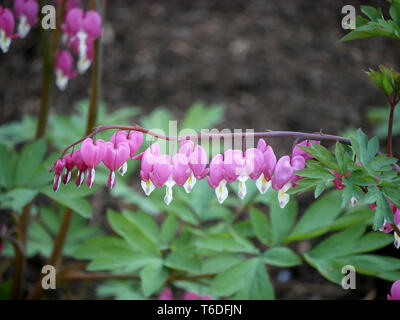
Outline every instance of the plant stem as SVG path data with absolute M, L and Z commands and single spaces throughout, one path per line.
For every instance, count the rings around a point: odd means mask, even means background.
M 36 140 L 44 136 L 46 128 L 48 115 L 50 94 L 53 74 L 53 60 L 48 32 L 42 28 L 40 28 L 40 39 L 42 54 L 42 63 L 43 67 L 42 74 L 42 89 L 40 105 L 40 110 L 39 117 L 36 134 Z M 43 0 L 40 3 L 40 9 L 44 4 Z M 40 17 L 43 18 L 43 16 Z
M 388 127 L 387 146 L 387 153 L 390 158 L 392 155 L 392 134 L 393 122 L 395 105 L 392 103 L 390 107 L 390 113 Z
M 92 68 L 90 97 L 88 118 L 87 121 L 87 125 L 86 134 L 89 134 L 93 129 L 95 125 L 97 116 L 99 97 L 101 78 L 101 37 L 94 42 L 94 59 Z M 90 6 L 92 10 L 97 10 L 98 8 L 95 0 L 90 0 Z
M 47 263 L 49 265 L 53 265 L 56 269 L 58 265 L 62 256 L 62 251 L 65 241 L 71 222 L 73 216 L 73 212 L 71 209 L 67 208 L 65 211 L 62 223 L 59 231 L 56 238 L 52 253 Z M 42 276 L 37 283 L 35 287 L 27 299 L 32 300 L 36 300 L 42 297 L 44 291 L 41 285 Z

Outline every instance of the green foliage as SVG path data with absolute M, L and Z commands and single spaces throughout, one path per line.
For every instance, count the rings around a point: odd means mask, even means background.
M 369 123 L 376 126 L 375 130 L 375 134 L 377 135 L 379 139 L 386 139 L 387 135 L 388 127 L 387 129 L 387 124 L 389 117 L 389 112 L 390 112 L 389 108 L 377 107 L 376 108 L 372 108 L 368 111 L 367 116 Z M 400 134 L 400 108 L 398 104 L 394 110 L 393 129 L 393 136 L 396 136 Z
M 346 206 L 350 200 L 361 200 L 369 204 L 376 203 L 377 207 L 374 217 L 373 222 L 374 229 L 381 227 L 385 219 L 390 223 L 393 223 L 393 214 L 385 198 L 385 196 L 395 203 L 399 201 L 400 195 L 393 191 L 400 189 L 400 180 L 395 169 L 391 166 L 397 162 L 396 158 L 390 157 L 379 153 L 379 141 L 377 136 L 369 140 L 360 128 L 355 135 L 351 137 L 351 147 L 337 143 L 334 154 L 322 146 L 311 143 L 311 148 L 301 147 L 318 161 L 312 160 L 307 162 L 306 168 L 296 173 L 306 178 L 298 181 L 298 186 L 290 191 L 293 194 L 307 190 L 314 189 L 317 198 L 321 192 L 318 189 L 320 185 L 327 185 L 338 177 L 334 176 L 334 172 L 340 173 L 342 182 L 345 186 L 342 192 L 342 207 Z
M 341 41 L 348 41 L 352 40 L 368 38 L 377 36 L 381 36 L 388 37 L 396 39 L 400 39 L 400 22 L 399 18 L 400 14 L 400 4 L 393 0 L 389 11 L 391 19 L 385 19 L 382 11 L 379 7 L 378 9 L 370 6 L 361 6 L 361 12 L 367 17 L 357 16 L 356 23 L 356 29 L 353 30 L 341 39 Z

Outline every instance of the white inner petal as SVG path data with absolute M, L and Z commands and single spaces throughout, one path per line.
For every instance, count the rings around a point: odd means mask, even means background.
M 68 78 L 63 72 L 61 69 L 56 69 L 55 73 L 56 75 L 56 84 L 59 89 L 60 90 L 62 91 L 66 89 L 68 82 L 69 79 Z
M 148 196 L 154 191 L 155 187 L 153 183 L 152 183 L 150 179 L 146 181 L 146 182 L 142 180 L 141 183 L 142 188 L 147 197 Z
M 9 47 L 11 42 L 11 40 L 8 36 L 7 38 L 5 31 L 2 29 L 0 29 L 0 47 L 4 53 L 8 52 Z
M 166 185 L 166 193 L 164 198 L 164 202 L 168 205 L 170 204 L 173 198 L 173 193 L 172 186 L 168 185 Z
M 187 180 L 184 185 L 184 190 L 185 188 L 186 193 L 190 193 L 192 190 L 197 181 L 193 174 L 194 173 L 192 173 Z
M 128 165 L 127 167 L 127 162 L 125 162 L 119 169 L 118 171 L 121 176 L 124 176 L 125 172 L 126 174 L 127 169 Z
M 247 190 L 246 186 L 245 181 L 239 180 L 238 190 L 238 194 L 239 198 L 243 200 L 246 194 L 247 194 Z
M 216 195 L 219 203 L 221 204 L 225 201 L 228 196 L 228 190 L 226 186 L 226 180 L 222 180 L 219 184 L 215 190 Z
M 288 189 L 289 189 L 291 185 L 291 183 L 289 187 L 287 186 L 288 184 L 287 182 L 278 192 L 278 198 L 280 207 L 283 208 L 286 206 L 290 199 L 290 196 L 286 193 Z
M 18 33 L 20 37 L 21 38 L 25 38 L 29 32 L 31 28 L 31 26 L 27 23 L 27 19 L 25 15 L 22 15 L 20 18 L 18 26 Z
M 267 181 L 265 178 L 264 174 L 262 173 L 258 179 L 257 178 L 256 185 L 258 189 L 261 194 L 265 194 L 271 186 L 271 181 Z

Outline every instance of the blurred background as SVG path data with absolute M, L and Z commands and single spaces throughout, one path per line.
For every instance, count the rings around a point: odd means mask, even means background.
M 265 0 L 199 0 L 193 1 L 119 0 L 107 2 L 103 39 L 102 80 L 101 98 L 107 106 L 107 111 L 112 112 L 128 105 L 141 107 L 141 116 L 147 115 L 160 106 L 166 107 L 179 122 L 193 103 L 201 102 L 207 105 L 222 105 L 225 111 L 222 120 L 215 126 L 220 129 L 250 128 L 260 132 L 267 129 L 313 132 L 322 130 L 326 133 L 341 134 L 349 129 L 361 127 L 370 135 L 375 127 L 367 119 L 367 112 L 373 107 L 386 105 L 383 96 L 371 83 L 365 73 L 370 67 L 376 69 L 380 63 L 398 70 L 400 66 L 398 42 L 385 38 L 377 38 L 342 43 L 338 41 L 348 32 L 341 29 L 341 8 L 348 4 L 354 5 L 360 15 L 360 4 L 381 7 L 388 13 L 388 1 L 332 0 L 328 1 L 294 0 L 269 1 Z M 12 42 L 9 53 L 0 56 L 0 125 L 22 119 L 25 115 L 38 116 L 41 90 L 41 72 L 42 68 L 39 43 L 39 31 L 36 26 L 25 40 Z M 336 285 L 329 283 L 307 265 L 290 272 L 274 274 L 278 298 L 366 298 L 381 280 L 361 277 L 362 290 L 351 296 Z M 68 115 L 72 113 L 77 102 L 87 99 L 91 71 L 70 81 L 64 93 L 53 87 L 49 112 Z M 289 152 L 292 140 L 271 141 L 279 155 Z M 289 287 L 285 283 L 294 276 L 302 280 Z M 399 155 L 399 143 L 394 139 L 394 151 Z

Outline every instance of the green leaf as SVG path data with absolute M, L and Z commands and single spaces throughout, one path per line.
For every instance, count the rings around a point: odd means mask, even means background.
M 228 269 L 217 276 L 213 281 L 210 288 L 212 295 L 218 297 L 225 297 L 232 296 L 231 299 L 236 299 L 265 300 L 274 299 L 274 291 L 264 264 L 260 258 L 251 258 Z
M 192 130 L 198 131 L 202 129 L 212 128 L 212 127 L 220 122 L 224 114 L 224 110 L 222 106 L 216 105 L 206 107 L 203 103 L 197 102 L 191 106 L 191 107 L 187 112 L 182 122 L 181 128 L 184 129 L 188 128 Z
M 152 294 L 160 289 L 164 284 L 168 276 L 167 270 L 163 267 L 162 263 L 151 263 L 143 268 L 140 272 L 141 282 L 143 292 L 146 297 L 150 296 Z
M 342 211 L 341 206 L 341 193 L 336 190 L 325 195 L 316 201 L 313 202 L 307 209 L 290 234 L 285 240 L 285 242 L 290 242 L 302 239 L 309 239 L 320 235 L 328 231 L 335 220 L 339 216 Z
M 34 199 L 38 192 L 39 191 L 31 189 L 23 188 L 16 188 L 4 194 L 4 198 L 0 203 L 0 208 L 10 208 L 18 212 L 20 212 L 24 206 L 30 202 Z
M 374 232 L 363 235 L 365 228 L 364 226 L 354 226 L 356 227 L 349 228 L 335 234 L 324 240 L 311 250 L 308 254 L 316 258 L 331 258 L 344 256 L 376 250 L 387 245 L 393 241 L 392 236 L 378 232 Z
M 265 214 L 263 214 L 260 210 L 253 208 L 251 208 L 250 213 L 250 218 L 253 231 L 259 241 L 260 240 L 263 244 L 267 245 L 271 243 L 272 241 L 272 232 L 269 221 Z
M 165 265 L 170 268 L 180 271 L 197 272 L 201 271 L 202 263 L 201 265 L 201 260 L 197 257 L 189 252 L 185 251 L 183 251 L 177 250 L 179 251 L 174 251 L 170 253 L 167 257 L 165 261 Z
M 297 214 L 298 208 L 297 202 L 292 197 L 287 205 L 282 209 L 279 205 L 277 198 L 277 191 L 273 190 L 270 188 L 267 194 L 269 196 L 270 210 L 270 218 L 272 233 L 272 245 L 276 246 L 282 243 L 291 230 L 295 222 Z
M 90 218 L 92 215 L 92 208 L 90 204 L 87 200 L 78 198 L 72 194 L 63 192 L 60 189 L 58 192 L 54 192 L 51 186 L 47 186 L 40 189 L 41 193 L 45 195 L 51 199 L 64 206 L 69 208 L 80 215 L 85 218 Z
M 302 264 L 300 257 L 296 254 L 290 249 L 286 247 L 276 247 L 268 250 L 263 253 L 262 256 L 263 261 L 267 264 L 276 266 L 281 267 L 291 267 Z
M 123 216 L 124 216 L 139 229 L 155 244 L 159 243 L 160 239 L 159 238 L 159 229 L 153 217 L 147 214 L 146 214 L 139 212 L 131 212 L 133 211 L 124 210 L 123 212 Z
M 46 152 L 46 145 L 44 139 L 40 139 L 36 141 L 25 146 L 22 150 L 19 157 L 15 173 L 15 185 L 20 186 L 30 186 L 30 181 L 35 174 L 41 164 L 43 159 Z
M 0 144 L 0 186 L 6 188 L 11 188 L 13 187 L 14 179 L 14 173 L 17 161 L 18 156 L 15 152 L 11 153 L 7 147 L 5 146 L 7 145 Z
M 161 254 L 157 247 L 152 240 L 135 225 L 132 223 L 125 217 L 109 209 L 107 213 L 108 220 L 113 230 L 127 241 L 129 242 L 132 247 L 136 250 L 144 252 L 150 252 L 158 256 Z
M 175 216 L 171 214 L 168 214 L 164 220 L 162 225 L 161 228 L 161 232 L 160 236 L 161 242 L 165 244 L 170 243 L 175 236 L 179 226 L 177 220 Z
M 379 8 L 377 9 L 371 6 L 361 6 L 361 12 L 365 14 L 371 21 L 376 21 L 381 18 L 383 18 L 382 10 Z
M 196 245 L 199 249 L 203 249 L 220 252 L 240 252 L 257 254 L 258 250 L 248 241 L 244 242 L 239 240 L 236 236 L 236 239 L 232 234 L 226 233 L 219 234 L 209 234 L 201 238 L 196 241 Z
M 96 289 L 96 293 L 98 297 L 103 298 L 113 297 L 117 300 L 143 300 L 145 299 L 139 289 L 134 287 L 134 281 L 118 280 L 110 280 L 100 284 Z

